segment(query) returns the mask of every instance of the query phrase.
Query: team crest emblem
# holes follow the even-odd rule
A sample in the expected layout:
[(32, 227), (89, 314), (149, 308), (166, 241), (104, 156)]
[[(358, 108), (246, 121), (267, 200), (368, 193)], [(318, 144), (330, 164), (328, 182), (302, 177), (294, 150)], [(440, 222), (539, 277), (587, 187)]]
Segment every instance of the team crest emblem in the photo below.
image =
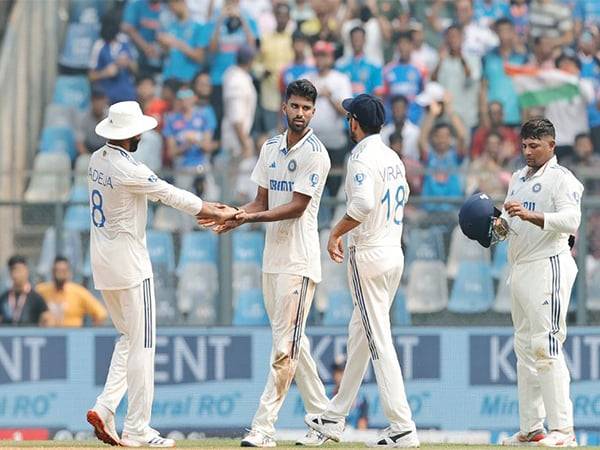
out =
[(536, 183), (533, 187), (532, 190), (535, 194), (536, 193), (540, 192), (542, 187), (540, 183)]
[(288, 166), (288, 170), (291, 172), (295, 171), (297, 167), (297, 164), (295, 160), (293, 159), (289, 162)]
[(358, 185), (362, 185), (362, 182), (363, 184), (365, 178), (365, 174), (363, 173), (357, 173), (355, 176), (355, 180)]
[(310, 179), (311, 187), (316, 187), (316, 184), (317, 186), (319, 180), (319, 176), (315, 173), (313, 173), (312, 175), (311, 173)]

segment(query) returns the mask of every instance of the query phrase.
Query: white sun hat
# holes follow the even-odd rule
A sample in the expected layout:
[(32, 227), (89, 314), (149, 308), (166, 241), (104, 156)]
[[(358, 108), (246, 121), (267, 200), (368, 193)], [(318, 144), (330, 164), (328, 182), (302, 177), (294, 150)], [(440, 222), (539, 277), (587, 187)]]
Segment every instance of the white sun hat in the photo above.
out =
[(427, 83), (422, 93), (416, 96), (415, 100), (417, 104), (423, 107), (429, 106), (432, 102), (440, 102), (444, 100), (445, 90), (443, 86), (437, 82), (431, 82)]
[(134, 101), (125, 101), (113, 104), (109, 109), (108, 117), (104, 119), (96, 126), (95, 130), (96, 134), (109, 140), (119, 140), (128, 139), (153, 129), (159, 124), (155, 118), (143, 114), (139, 104)]

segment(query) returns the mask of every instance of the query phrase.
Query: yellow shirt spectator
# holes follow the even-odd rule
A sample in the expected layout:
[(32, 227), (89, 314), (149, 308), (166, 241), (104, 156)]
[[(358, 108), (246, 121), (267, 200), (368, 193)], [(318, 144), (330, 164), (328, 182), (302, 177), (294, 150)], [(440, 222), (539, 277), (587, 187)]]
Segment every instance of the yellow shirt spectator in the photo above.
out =
[(54, 320), (54, 325), (60, 327), (83, 327), (85, 314), (91, 316), (94, 325), (100, 325), (106, 320), (107, 316), (106, 308), (84, 287), (72, 282), (66, 282), (61, 290), (58, 290), (54, 282), (45, 282), (37, 285), (36, 290), (44, 299)]

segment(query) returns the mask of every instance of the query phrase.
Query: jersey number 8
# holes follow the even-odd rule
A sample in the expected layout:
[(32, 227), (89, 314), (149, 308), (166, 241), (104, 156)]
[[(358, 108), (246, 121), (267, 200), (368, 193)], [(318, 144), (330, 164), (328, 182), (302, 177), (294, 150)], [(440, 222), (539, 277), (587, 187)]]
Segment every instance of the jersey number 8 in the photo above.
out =
[(92, 191), (91, 195), (92, 211), (91, 210), (92, 221), (95, 227), (100, 228), (104, 226), (106, 219), (103, 210), (102, 211), (103, 199), (101, 193), (96, 189)]

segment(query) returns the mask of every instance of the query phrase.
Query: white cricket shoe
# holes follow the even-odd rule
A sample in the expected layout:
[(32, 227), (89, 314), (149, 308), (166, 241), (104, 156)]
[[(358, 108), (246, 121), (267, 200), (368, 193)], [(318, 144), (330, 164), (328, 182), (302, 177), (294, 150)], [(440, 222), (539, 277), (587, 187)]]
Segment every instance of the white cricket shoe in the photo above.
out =
[(309, 427), (325, 436), (326, 437), (336, 442), (340, 442), (345, 425), (345, 420), (336, 421), (323, 418), (321, 414), (307, 414), (305, 417), (305, 422)]
[(114, 413), (104, 406), (100, 404), (96, 404), (92, 409), (88, 410), (86, 417), (89, 424), (93, 426), (95, 435), (100, 441), (113, 446), (119, 446), (121, 443), (115, 426)]
[(420, 447), (420, 443), (416, 431), (412, 430), (401, 431), (395, 430), (389, 427), (380, 432), (380, 437), (375, 441), (367, 443), (367, 447), (406, 448), (416, 448)]
[(540, 441), (546, 437), (546, 433), (544, 429), (540, 429), (531, 432), (527, 434), (520, 432), (520, 431), (502, 440), (501, 445), (504, 446), (537, 446), (539, 441)]
[(175, 447), (175, 440), (161, 437), (154, 429), (153, 431), (143, 435), (136, 435), (123, 432), (121, 441), (121, 445), (125, 447), (147, 447), (166, 448)]
[(545, 447), (576, 447), (578, 446), (574, 432), (565, 433), (558, 431), (551, 431), (546, 437), (538, 441), (537, 445)]
[(296, 445), (302, 446), (317, 447), (322, 445), (329, 439), (319, 432), (311, 428), (310, 427), (305, 436), (301, 438), (296, 441)]
[(240, 446), (243, 447), (276, 447), (276, 441), (270, 436), (259, 431), (255, 430), (248, 430), (247, 434), (242, 440)]

